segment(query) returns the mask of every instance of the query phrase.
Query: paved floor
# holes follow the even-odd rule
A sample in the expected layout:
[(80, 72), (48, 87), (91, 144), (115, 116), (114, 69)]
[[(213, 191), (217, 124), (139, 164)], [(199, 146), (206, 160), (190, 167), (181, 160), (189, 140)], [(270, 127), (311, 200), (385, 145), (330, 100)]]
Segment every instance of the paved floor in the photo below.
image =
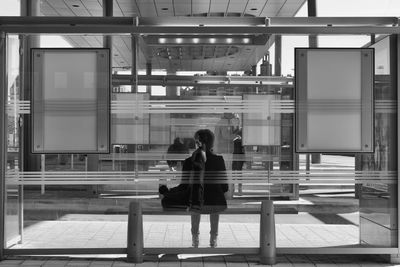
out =
[[(127, 227), (127, 221), (40, 221), (24, 229), (23, 242), (12, 247), (15, 248), (73, 248), (80, 247), (93, 248), (126, 247)], [(289, 224), (276, 224), (276, 237), (277, 247), (318, 247), (355, 245), (359, 243), (359, 231), (358, 226), (350, 224)], [(190, 225), (187, 216), (177, 216), (183, 219), (177, 222), (177, 218), (170, 222), (162, 221), (144, 221), (144, 247), (191, 247)], [(220, 247), (259, 247), (259, 223), (234, 223), (220, 222), (218, 243)], [(200, 246), (208, 246), (209, 230), (208, 216), (203, 215), (200, 227)]]
[[(13, 257), (0, 262), (0, 266), (28, 266), (59, 267), (63, 266), (70, 267), (75, 266), (84, 267), (88, 266), (93, 267), (177, 267), (244, 267), (271, 266), (259, 264), (259, 258), (252, 256), (243, 256), (239, 255), (233, 256), (200, 256), (183, 258), (179, 258), (175, 255), (169, 255), (163, 257), (153, 256), (145, 258), (143, 263), (139, 264), (127, 263), (124, 258), (85, 258), (57, 257)], [(379, 256), (371, 255), (358, 256), (356, 255), (348, 255), (344, 256), (336, 255), (278, 255), (276, 264), (272, 266), (286, 267), (306, 267), (310, 266), (325, 267), (331, 266), (340, 267), (361, 267), (366, 266), (370, 267), (374, 266), (378, 267), (391, 266), (400, 266), (400, 265), (386, 263), (384, 259)]]

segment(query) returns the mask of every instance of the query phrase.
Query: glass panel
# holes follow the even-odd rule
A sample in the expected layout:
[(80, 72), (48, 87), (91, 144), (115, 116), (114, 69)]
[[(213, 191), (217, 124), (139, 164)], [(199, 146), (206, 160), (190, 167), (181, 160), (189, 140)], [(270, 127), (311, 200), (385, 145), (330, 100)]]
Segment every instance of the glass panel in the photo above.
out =
[(6, 112), (8, 121), (7, 136), (7, 155), (6, 184), (5, 225), (5, 238), (7, 247), (11, 246), (21, 241), (21, 233), (22, 227), (21, 214), (22, 210), (21, 197), (21, 187), (11, 177), (16, 174), (21, 170), (21, 163), (19, 155), (20, 149), (20, 116), (22, 110), (24, 110), (24, 105), (20, 100), (21, 92), (20, 88), (19, 65), (19, 37), (14, 35), (7, 38), (7, 75), (8, 73), (7, 84), (8, 95)]
[[(358, 164), (357, 169), (365, 173), (377, 172), (382, 174), (375, 180), (358, 185), (360, 192), (360, 235), (361, 242), (369, 245), (384, 246), (397, 246), (398, 242), (398, 219), (397, 211), (398, 207), (397, 177), (398, 166), (397, 165), (397, 121), (398, 121), (396, 109), (397, 86), (391, 76), (390, 60), (395, 60), (395, 56), (391, 56), (390, 36), (371, 46), (376, 49), (375, 58), (376, 69), (379, 69), (375, 77), (375, 89), (374, 93), (375, 97), (375, 154), (362, 154), (357, 156)], [(395, 181), (389, 182), (386, 180), (389, 175)]]
[[(265, 58), (259, 73), (252, 72), (264, 53), (250, 45), (205, 45), (201, 43), (187, 47), (180, 44), (140, 46), (137, 65), (139, 76), (137, 83), (131, 76), (131, 38), (123, 35), (113, 37), (114, 46), (112, 55), (113, 79), (111, 118), (112, 153), (103, 155), (89, 154), (64, 155), (60, 154), (40, 156), (39, 169), (8, 167), (16, 173), (8, 172), (8, 186), (17, 185), (24, 189), (24, 240), (11, 248), (126, 248), (128, 203), (133, 200), (140, 200), (144, 209), (162, 212), (159, 185), (165, 185), (171, 188), (185, 182), (184, 162), (196, 149), (194, 134), (199, 129), (210, 129), (216, 135), (215, 154), (223, 156), (230, 191), (225, 195), (229, 208), (246, 210), (259, 209), (261, 200), (273, 198), (276, 210), (277, 247), (358, 247), (376, 245), (387, 247), (396, 246), (395, 225), (383, 234), (379, 242), (368, 240), (367, 232), (372, 230), (371, 238), (380, 234), (382, 227), (396, 222), (395, 194), (397, 172), (395, 132), (397, 116), (389, 76), (376, 77), (375, 154), (361, 153), (356, 155), (318, 154), (295, 154), (293, 148), (294, 91), (292, 76), (277, 77), (272, 83), (266, 76), (270, 61)], [(144, 247), (189, 247), (192, 243), (190, 215), (144, 215)], [(255, 214), (222, 215), (219, 220), (218, 247), (259, 247), (259, 216)], [(75, 47), (91, 46), (100, 48), (103, 36), (87, 36), (76, 35), (61, 37)], [(210, 215), (201, 215), (199, 245), (206, 248), (210, 245)], [(293, 49), (283, 51), (284, 55), (294, 54)], [(374, 228), (364, 220), (375, 220)], [(10, 92), (10, 98), (19, 96)], [(293, 59), (287, 64), (294, 67)], [(375, 60), (385, 67), (384, 61)], [(17, 110), (19, 115), (26, 111)]]

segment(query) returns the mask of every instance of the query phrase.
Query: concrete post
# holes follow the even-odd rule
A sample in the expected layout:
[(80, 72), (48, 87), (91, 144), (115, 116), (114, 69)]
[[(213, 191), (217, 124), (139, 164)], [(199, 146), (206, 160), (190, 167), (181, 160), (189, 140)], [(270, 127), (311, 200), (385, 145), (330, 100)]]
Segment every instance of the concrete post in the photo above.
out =
[(129, 206), (128, 220), (127, 239), (127, 262), (139, 263), (143, 262), (143, 231), (142, 212), (141, 203), (138, 201), (132, 201)]
[(271, 265), (276, 263), (276, 245), (275, 226), (273, 200), (262, 200), (260, 219), (260, 264), (269, 264)]

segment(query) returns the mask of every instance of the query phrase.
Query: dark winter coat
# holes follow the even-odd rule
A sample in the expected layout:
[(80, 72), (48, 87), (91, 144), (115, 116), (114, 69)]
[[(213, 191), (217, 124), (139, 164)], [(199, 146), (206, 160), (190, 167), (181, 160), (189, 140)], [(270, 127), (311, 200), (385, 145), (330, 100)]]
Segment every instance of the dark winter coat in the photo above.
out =
[[(228, 185), (227, 180), (226, 169), (224, 160), (222, 156), (217, 155), (207, 152), (206, 154), (207, 160), (205, 164), (204, 183), (204, 205), (207, 210), (207, 206), (218, 206), (224, 209), (226, 208), (227, 204), (224, 193), (228, 191)], [(185, 172), (189, 173), (193, 167), (192, 158), (190, 157), (184, 161), (182, 171), (185, 175)], [(185, 177), (184, 177), (182, 178), (183, 182)]]
[[(187, 190), (191, 184), (190, 179), (194, 180), (194, 188), (197, 189), (199, 181), (199, 177), (200, 169), (204, 168), (203, 202), (200, 212), (205, 213), (211, 213), (226, 210), (227, 204), (224, 193), (228, 191), (228, 187), (225, 163), (223, 157), (207, 152), (206, 154), (207, 160), (205, 164), (198, 164), (199, 161), (194, 159), (191, 157), (187, 158), (184, 162), (182, 170), (182, 181), (180, 185), (163, 193), (165, 197), (162, 202), (164, 207), (171, 207), (178, 206), (183, 203), (185, 205), (190, 205), (190, 203), (197, 204), (198, 202), (198, 196), (195, 194), (190, 195)], [(194, 173), (194, 177), (190, 177), (192, 172), (192, 174)], [(194, 192), (198, 192), (196, 189)]]

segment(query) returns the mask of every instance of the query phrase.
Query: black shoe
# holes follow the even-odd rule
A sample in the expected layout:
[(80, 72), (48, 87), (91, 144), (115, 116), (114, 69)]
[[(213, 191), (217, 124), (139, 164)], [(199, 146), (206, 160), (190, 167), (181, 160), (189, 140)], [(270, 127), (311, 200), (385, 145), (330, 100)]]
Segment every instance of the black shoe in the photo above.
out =
[(194, 248), (198, 248), (199, 246), (199, 235), (192, 235), (192, 245)]
[(217, 235), (210, 235), (210, 247), (215, 248), (217, 247)]

